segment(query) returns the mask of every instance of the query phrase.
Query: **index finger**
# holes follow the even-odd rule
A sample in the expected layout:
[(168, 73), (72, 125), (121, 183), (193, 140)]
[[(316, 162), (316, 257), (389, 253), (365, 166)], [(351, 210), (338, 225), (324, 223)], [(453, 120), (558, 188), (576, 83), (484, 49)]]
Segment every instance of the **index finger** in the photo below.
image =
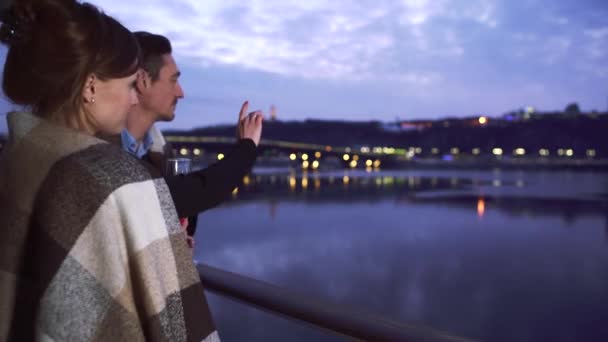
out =
[(243, 104), (239, 114), (239, 122), (245, 119), (247, 115), (248, 105), (248, 101), (245, 101)]

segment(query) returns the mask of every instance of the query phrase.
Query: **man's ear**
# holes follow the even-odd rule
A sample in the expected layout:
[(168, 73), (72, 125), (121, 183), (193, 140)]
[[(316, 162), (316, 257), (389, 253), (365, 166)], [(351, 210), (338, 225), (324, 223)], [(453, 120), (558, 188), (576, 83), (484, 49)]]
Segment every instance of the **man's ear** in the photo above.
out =
[(86, 79), (81, 93), (83, 100), (87, 103), (91, 103), (95, 102), (96, 88), (95, 89), (98, 78), (93, 74), (89, 74)]
[(140, 94), (145, 90), (152, 84), (151, 79), (149, 75), (145, 70), (141, 69), (137, 72), (136, 89)]

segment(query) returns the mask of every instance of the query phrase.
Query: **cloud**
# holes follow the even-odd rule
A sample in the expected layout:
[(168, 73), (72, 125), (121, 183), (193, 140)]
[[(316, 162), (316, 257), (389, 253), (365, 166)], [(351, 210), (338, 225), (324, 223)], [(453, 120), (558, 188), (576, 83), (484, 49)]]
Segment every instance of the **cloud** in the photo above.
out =
[[(601, 2), (575, 2), (571, 0), (380, 0), (339, 1), (321, 0), (302, 1), (288, 0), (176, 0), (172, 1), (150, 0), (98, 0), (99, 5), (134, 30), (146, 30), (166, 35), (171, 39), (178, 62), (193, 77), (238, 79), (238, 84), (224, 82), (219, 93), (217, 84), (206, 88), (192, 80), (189, 93), (194, 95), (202, 89), (216, 97), (240, 98), (242, 94), (261, 93), (260, 84), (273, 84), (273, 98), (292, 98), (293, 104), (281, 105), (302, 112), (321, 112), (343, 107), (336, 102), (356, 96), (359, 102), (352, 105), (357, 112), (380, 111), (394, 113), (406, 105), (420, 112), (467, 112), (482, 97), (488, 104), (485, 110), (540, 96), (547, 105), (553, 95), (557, 108), (564, 106), (557, 94), (575, 94), (579, 86), (604, 83), (608, 33), (605, 23), (606, 6)], [(524, 86), (532, 80), (546, 88), (547, 94), (526, 93)], [(574, 77), (588, 80), (575, 88), (573, 82), (564, 82)], [(303, 104), (297, 98), (305, 95), (311, 103)], [(301, 90), (287, 96), (287, 87)], [(368, 110), (363, 101), (375, 103)]]
[[(101, 7), (121, 19), (133, 30), (147, 30), (167, 35), (172, 39), (177, 54), (200, 66), (228, 65), (300, 78), (356, 81), (367, 80), (394, 80), (421, 85), (431, 84), (437, 77), (438, 70), (415, 70), (420, 75), (414, 76), (408, 65), (399, 62), (399, 58), (409, 58), (400, 52), (399, 46), (407, 46), (409, 54), (434, 58), (460, 58), (466, 50), (457, 38), (457, 31), (451, 30), (436, 32), (430, 23), (436, 20), (447, 20), (452, 22), (469, 21), (491, 28), (496, 27), (495, 7), (491, 1), (479, 0), (466, 3), (452, 0), (439, 0), (365, 1), (350, 3), (316, 0), (304, 2), (298, 1), (256, 0), (247, 2), (214, 0), (202, 2), (191, 0), (174, 2), (134, 0), (130, 2), (107, 0), (99, 3)], [(399, 68), (382, 68), (386, 63), (404, 66)]]
[(572, 44), (572, 42), (570, 38), (566, 36), (557, 36), (553, 37), (549, 37), (544, 45), (544, 61), (548, 64), (555, 64), (559, 60), (566, 56)]
[(546, 21), (553, 24), (562, 25), (566, 25), (570, 23), (570, 20), (566, 17), (563, 16), (547, 15), (545, 18)]
[(231, 121), (235, 110), (245, 98), (266, 108), (272, 103), (280, 107), (285, 118), (322, 117), (392, 119), (405, 111), (419, 116), (457, 115), (475, 112), (497, 113), (529, 103), (548, 108), (563, 108), (566, 100), (574, 99), (591, 108), (604, 108), (608, 60), (608, 6), (604, 0), (368, 0), (346, 1), (314, 0), (307, 1), (281, 0), (91, 0), (133, 30), (145, 30), (166, 35), (171, 39), (177, 60), (183, 72), (182, 82), (187, 94), (180, 109), (183, 126), (220, 120), (223, 115)]
[(597, 40), (608, 38), (608, 27), (603, 27), (601, 28), (589, 29), (584, 31), (585, 35), (594, 39), (599, 39)]
[(524, 42), (535, 42), (538, 40), (538, 36), (536, 34), (530, 33), (515, 33), (511, 36), (517, 41)]

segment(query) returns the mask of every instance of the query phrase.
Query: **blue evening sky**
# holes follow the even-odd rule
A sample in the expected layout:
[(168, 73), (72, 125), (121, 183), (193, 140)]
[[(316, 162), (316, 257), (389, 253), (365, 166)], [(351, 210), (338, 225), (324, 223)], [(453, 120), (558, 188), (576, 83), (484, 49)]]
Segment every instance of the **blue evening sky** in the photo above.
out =
[[(279, 119), (286, 120), (320, 119), (379, 120), (438, 118), (449, 116), (485, 115), (494, 116), (529, 105), (542, 110), (562, 109), (570, 102), (578, 102), (583, 110), (607, 110), (608, 103), (608, 0), (362, 0), (354, 1), (306, 0), (255, 0), (251, 1), (219, 0), (94, 0), (95, 4), (133, 30), (144, 30), (169, 36), (174, 46), (174, 55), (183, 74), (181, 81), (187, 97), (178, 104), (176, 119), (163, 127), (185, 128), (235, 122), (241, 102), (248, 98), (254, 107), (267, 111), (271, 104), (277, 105)], [(0, 103), (3, 112), (11, 107), (5, 103)], [(2, 115), (0, 130), (6, 129)]]

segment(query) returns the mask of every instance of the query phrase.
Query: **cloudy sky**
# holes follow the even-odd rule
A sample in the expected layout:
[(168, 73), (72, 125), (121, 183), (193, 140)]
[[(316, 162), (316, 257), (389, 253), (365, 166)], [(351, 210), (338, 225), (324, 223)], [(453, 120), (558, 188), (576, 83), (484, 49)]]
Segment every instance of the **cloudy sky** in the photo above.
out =
[(493, 116), (528, 105), (544, 110), (562, 109), (570, 102), (578, 102), (584, 110), (606, 110), (608, 103), (608, 1), (602, 0), (339, 0), (252, 0), (94, 0), (93, 2), (133, 30), (145, 30), (166, 35), (173, 41), (175, 58), (183, 73), (182, 82), (187, 97), (178, 104), (177, 118), (169, 127), (182, 128), (234, 122), (242, 100), (249, 99), (253, 106), (267, 111), (271, 103), (277, 106), (279, 118), (286, 120), (301, 120), (306, 118), (391, 121), (396, 119), (429, 118), (483, 114)]

